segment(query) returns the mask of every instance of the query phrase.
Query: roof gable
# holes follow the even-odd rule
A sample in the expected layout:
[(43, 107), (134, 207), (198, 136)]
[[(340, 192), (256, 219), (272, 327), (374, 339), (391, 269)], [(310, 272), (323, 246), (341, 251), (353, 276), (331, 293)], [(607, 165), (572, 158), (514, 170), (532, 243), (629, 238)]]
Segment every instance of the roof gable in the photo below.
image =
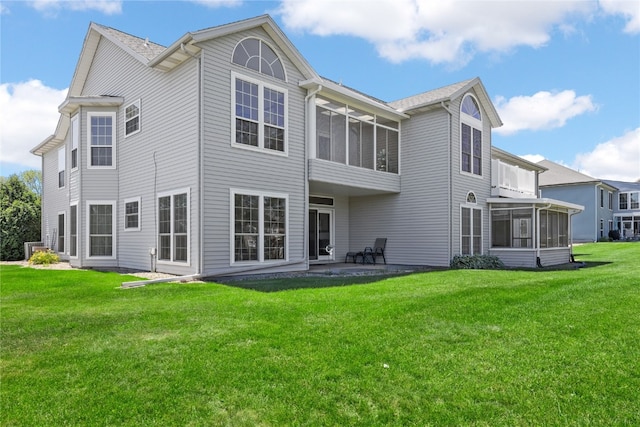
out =
[(492, 127), (499, 127), (503, 124), (484, 86), (479, 78), (475, 78), (463, 81), (392, 102), (388, 104), (398, 110), (407, 113), (425, 111), (443, 103), (448, 103), (462, 96), (474, 87), (479, 100), (486, 112)]

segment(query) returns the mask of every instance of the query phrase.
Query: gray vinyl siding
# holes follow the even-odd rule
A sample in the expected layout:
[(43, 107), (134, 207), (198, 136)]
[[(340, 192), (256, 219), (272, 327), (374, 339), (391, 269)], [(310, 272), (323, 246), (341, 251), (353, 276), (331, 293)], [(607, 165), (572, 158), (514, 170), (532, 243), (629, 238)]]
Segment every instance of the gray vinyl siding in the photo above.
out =
[[(597, 219), (597, 210), (599, 206), (599, 191), (594, 184), (590, 183), (589, 184), (564, 186), (560, 187), (547, 187), (541, 188), (542, 197), (560, 200), (584, 206), (584, 211), (576, 215), (572, 215), (572, 238), (574, 243), (596, 241), (599, 225)], [(609, 212), (607, 207), (607, 213)]]
[(65, 144), (61, 144), (57, 147), (49, 151), (43, 156), (42, 167), (43, 180), (42, 215), (41, 241), (49, 248), (54, 248), (58, 253), (57, 241), (57, 237), (54, 241), (54, 232), (58, 227), (58, 214), (64, 211), (66, 224), (65, 229), (65, 248), (64, 253), (59, 254), (62, 259), (68, 259), (67, 252), (68, 254), (68, 223), (69, 201), (68, 170), (65, 168), (65, 187), (61, 188), (58, 187), (58, 149)]
[(487, 252), (491, 255), (499, 257), (502, 262), (509, 267), (513, 267), (536, 268), (537, 264), (536, 259), (537, 258), (536, 251), (531, 249), (510, 249), (492, 248)]
[[(233, 49), (239, 41), (248, 36), (255, 36), (269, 42), (268, 36), (261, 28), (242, 33), (230, 35), (202, 43), (203, 79), (203, 147), (204, 221), (203, 225), (204, 241), (204, 273), (209, 275), (264, 267), (273, 271), (299, 270), (307, 268), (308, 263), (304, 255), (306, 206), (305, 201), (305, 141), (304, 137), (305, 121), (304, 99), (306, 91), (298, 87), (298, 82), (305, 79), (302, 75), (278, 49), (274, 43), (270, 43), (283, 62), (287, 77), (287, 83), (231, 63)], [(271, 268), (267, 262), (257, 266), (236, 263), (231, 267), (231, 225), (232, 215), (230, 193), (231, 189), (270, 193), (288, 194), (288, 248), (289, 264)], [(262, 81), (274, 87), (286, 89), (288, 98), (287, 131), (288, 155), (260, 152), (231, 146), (235, 135), (232, 129), (235, 106), (231, 105), (234, 86), (232, 71), (248, 78)]]
[(375, 239), (384, 237), (388, 238), (385, 252), (387, 263), (426, 265), (449, 265), (449, 256), (448, 179), (450, 175), (449, 160), (449, 124), (448, 115), (443, 109), (417, 115), (401, 123), (401, 193), (350, 198), (350, 250), (361, 250), (374, 244)]
[(400, 192), (401, 187), (400, 182), (401, 180), (399, 175), (394, 173), (383, 173), (364, 168), (350, 166), (330, 161), (318, 159), (309, 159), (309, 180), (332, 184), (349, 186), (384, 192)]
[[(179, 263), (157, 264), (158, 271), (176, 274), (192, 274), (198, 271), (199, 224), (198, 135), (199, 107), (198, 60), (190, 60), (168, 73), (150, 69), (104, 38), (100, 42), (82, 95), (115, 95), (124, 97), (124, 103), (118, 108), (96, 109), (82, 108), (81, 140), (79, 157), (81, 168), (82, 203), (79, 207), (79, 235), (86, 232), (86, 200), (116, 200), (117, 260), (83, 260), (84, 266), (103, 266), (109, 264), (119, 267), (146, 270), (151, 268), (150, 249), (157, 247), (157, 194), (176, 190), (190, 189), (189, 264)], [(87, 112), (96, 111), (116, 111), (117, 140), (116, 145), (116, 169), (97, 170), (87, 168)], [(124, 231), (124, 200), (140, 197), (140, 231)], [(124, 108), (137, 100), (141, 102), (140, 132), (125, 138)], [(81, 256), (86, 257), (86, 248), (82, 248)]]
[(564, 264), (568, 263), (572, 260), (570, 259), (571, 249), (568, 247), (564, 248), (542, 249), (540, 252), (540, 259), (542, 267), (546, 266)]

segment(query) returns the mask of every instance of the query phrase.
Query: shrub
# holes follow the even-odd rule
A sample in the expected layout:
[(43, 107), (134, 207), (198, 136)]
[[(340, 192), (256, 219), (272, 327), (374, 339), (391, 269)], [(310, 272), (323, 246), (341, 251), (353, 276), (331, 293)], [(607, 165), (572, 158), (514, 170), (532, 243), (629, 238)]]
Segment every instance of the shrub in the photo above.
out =
[(450, 267), (454, 269), (501, 269), (505, 267), (501, 260), (496, 256), (484, 255), (457, 255), (450, 261)]
[(49, 265), (53, 263), (59, 263), (59, 256), (51, 250), (45, 251), (35, 251), (29, 260), (29, 264), (44, 265)]

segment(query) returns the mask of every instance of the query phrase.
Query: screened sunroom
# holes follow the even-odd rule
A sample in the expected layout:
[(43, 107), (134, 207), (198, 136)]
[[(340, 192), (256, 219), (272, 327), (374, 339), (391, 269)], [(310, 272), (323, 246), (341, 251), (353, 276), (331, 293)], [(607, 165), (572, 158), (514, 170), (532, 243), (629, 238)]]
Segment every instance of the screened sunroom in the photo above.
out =
[(525, 199), (493, 198), (488, 200), (490, 209), (491, 239), (490, 254), (497, 256), (508, 266), (515, 267), (537, 267), (560, 264), (570, 262), (572, 253), (571, 224), (571, 217), (583, 211), (583, 206), (552, 199)]

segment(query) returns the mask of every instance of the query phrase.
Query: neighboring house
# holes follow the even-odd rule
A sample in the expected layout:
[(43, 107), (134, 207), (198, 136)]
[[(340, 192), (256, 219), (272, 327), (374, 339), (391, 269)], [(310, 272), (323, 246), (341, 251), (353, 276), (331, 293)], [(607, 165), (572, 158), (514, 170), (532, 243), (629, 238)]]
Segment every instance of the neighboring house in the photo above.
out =
[(602, 237), (608, 237), (609, 231), (621, 229), (614, 219), (614, 212), (617, 204), (617, 188), (606, 181), (595, 178), (548, 160), (543, 160), (537, 164), (548, 169), (540, 175), (539, 184), (542, 197), (549, 197), (581, 205), (585, 208), (581, 215), (575, 217), (572, 224), (573, 230), (573, 238), (575, 242), (593, 242)]
[(613, 229), (618, 230), (621, 238), (640, 238), (640, 182), (629, 182), (605, 180), (607, 184), (617, 189), (614, 199)]
[(455, 254), (498, 254), (508, 265), (529, 266), (569, 262), (571, 246), (568, 217), (582, 208), (572, 203), (537, 199), (537, 175), (543, 168), (491, 147), (491, 129), (503, 124), (478, 77), (388, 104), (319, 76), (268, 15), (183, 35), (167, 48), (95, 23), (90, 25), (55, 133), (31, 151), (43, 157), (43, 241), (76, 267), (118, 267), (207, 276), (248, 272), (307, 270), (310, 264), (343, 261), (347, 252), (371, 246), (377, 237), (387, 237), (386, 258), (388, 263), (447, 266)]

